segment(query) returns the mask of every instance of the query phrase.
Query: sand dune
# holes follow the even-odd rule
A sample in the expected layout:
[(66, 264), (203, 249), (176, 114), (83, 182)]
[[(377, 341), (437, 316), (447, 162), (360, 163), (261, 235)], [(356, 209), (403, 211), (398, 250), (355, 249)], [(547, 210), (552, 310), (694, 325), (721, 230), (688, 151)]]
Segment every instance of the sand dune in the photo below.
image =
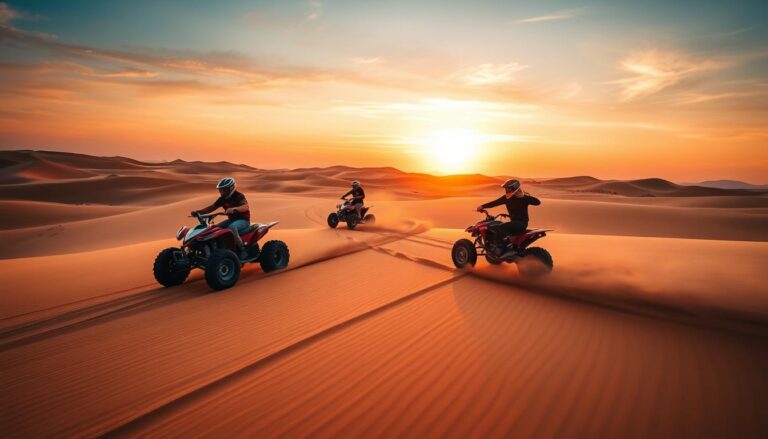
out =
[[(234, 290), (212, 295), (200, 280), (166, 291), (149, 284), (84, 309), (82, 313), (32, 314), (35, 319), (0, 333), (0, 355), (8, 373), (0, 379), (0, 388), (14, 390), (14, 404), (3, 406), (0, 422), (21, 435), (101, 434), (117, 428), (116, 433), (166, 434), (170, 432), (280, 434), (424, 434), (444, 430), (494, 434), (520, 434), (542, 431), (622, 435), (642, 431), (650, 435), (736, 431), (747, 436), (764, 430), (760, 415), (749, 408), (762, 406), (768, 385), (762, 372), (768, 361), (765, 339), (651, 319), (529, 291), (524, 284), (513, 286), (483, 281), (483, 275), (458, 273), (447, 267), (446, 248), (433, 266), (412, 261), (434, 255), (435, 243), (458, 230), (415, 235), (406, 229), (359, 233), (326, 230), (327, 243), (343, 243), (291, 270), (266, 277), (253, 269)], [(385, 251), (409, 241), (408, 260)], [(692, 391), (699, 408), (692, 412), (685, 409)], [(373, 273), (399, 273), (382, 284)], [(283, 236), (301, 245), (301, 235)], [(674, 369), (690, 380), (669, 376)], [(711, 391), (693, 385), (704, 380)]]
[(765, 190), (750, 190), (738, 188), (723, 188), (706, 186), (686, 185), (681, 185), (659, 178), (650, 178), (624, 181), (620, 180), (610, 180), (604, 181), (588, 176), (560, 178), (533, 182), (533, 185), (548, 189), (559, 189), (567, 192), (586, 193), (597, 193), (615, 195), (626, 197), (698, 197), (721, 196), (739, 196), (761, 194), (766, 194)]
[(17, 183), (21, 183), (45, 180), (61, 180), (94, 177), (96, 174), (69, 166), (45, 160), (41, 160), (34, 162), (24, 162), (3, 167), (0, 179), (0, 184)]
[[(521, 277), (514, 266), (492, 266), (481, 260), (473, 270), (456, 271), (449, 250), (466, 226), (480, 219), (473, 207), (498, 196), (500, 178), (475, 175), (438, 177), (386, 168), (357, 169), (343, 166), (293, 170), (261, 170), (230, 163), (173, 162), (147, 163), (120, 157), (97, 157), (55, 152), (7, 151), (0, 153), (0, 239), (4, 243), (0, 258), (0, 365), (0, 430), (4, 437), (73, 436), (345, 436), (498, 436), (765, 437), (768, 427), (762, 408), (768, 406), (768, 304), (763, 273), (768, 259), (768, 197), (758, 191), (721, 191), (676, 185), (661, 179), (609, 181), (578, 177), (524, 183), (527, 190), (543, 198), (542, 206), (531, 209), (532, 225), (557, 229), (539, 243), (555, 256), (555, 272), (539, 280)], [(248, 196), (254, 221), (281, 221), (267, 238), (287, 241), (291, 251), (290, 268), (265, 275), (257, 265), (247, 265), (236, 287), (213, 294), (197, 271), (181, 286), (161, 289), (152, 278), (151, 263), (158, 250), (177, 244), (173, 237), (179, 225), (192, 223), (186, 214), (215, 200), (214, 182), (224, 174), (235, 176)], [(352, 179), (362, 179), (378, 222), (353, 231), (328, 228), (325, 220)]]
[(18, 151), (0, 151), (0, 157), (4, 162), (9, 161), (19, 163), (41, 161), (48, 161), (78, 169), (95, 170), (140, 169), (153, 166), (150, 164), (123, 157), (100, 157), (82, 154), (64, 152), (20, 150)]
[(0, 209), (3, 213), (0, 217), (0, 230), (28, 228), (43, 226), (48, 226), (116, 215), (129, 212), (135, 208), (128, 206), (84, 205), (73, 206), (68, 204), (27, 201), (0, 201)]
[[(462, 278), (429, 290), (335, 330), (330, 329), (295, 348), (278, 352), (172, 401), (123, 428), (117, 433), (161, 436), (171, 434), (241, 434), (259, 436), (427, 436), (431, 435), (482, 436), (612, 436), (759, 435), (765, 424), (755, 409), (766, 402), (760, 392), (768, 388), (758, 369), (767, 365), (762, 339), (741, 340), (736, 347), (731, 337), (620, 315), (570, 303), (553, 301), (473, 279)], [(735, 379), (725, 371), (747, 374), (746, 380)], [(696, 411), (683, 410), (691, 401), (696, 401)], [(664, 373), (672, 368), (681, 372), (673, 378)]]
[(587, 176), (576, 176), (574, 177), (569, 177), (549, 179), (538, 182), (538, 184), (547, 185), (577, 186), (597, 183), (601, 181), (595, 177)]

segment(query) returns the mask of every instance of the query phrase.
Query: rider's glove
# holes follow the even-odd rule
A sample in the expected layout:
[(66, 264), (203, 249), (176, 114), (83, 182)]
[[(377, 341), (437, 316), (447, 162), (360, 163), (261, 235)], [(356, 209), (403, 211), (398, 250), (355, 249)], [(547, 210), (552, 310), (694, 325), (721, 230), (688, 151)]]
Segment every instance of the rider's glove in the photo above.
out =
[(194, 217), (195, 216), (198, 214), (198, 211), (194, 210), (190, 212), (190, 216)]

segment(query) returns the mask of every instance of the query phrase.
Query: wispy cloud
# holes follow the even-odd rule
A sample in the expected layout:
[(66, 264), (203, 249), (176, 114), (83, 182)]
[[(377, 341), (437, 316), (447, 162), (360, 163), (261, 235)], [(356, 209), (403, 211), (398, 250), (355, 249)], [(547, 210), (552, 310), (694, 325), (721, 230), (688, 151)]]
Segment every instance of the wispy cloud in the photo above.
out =
[(310, 0), (308, 3), (310, 11), (306, 19), (309, 22), (318, 20), (322, 16), (323, 12), (323, 6), (321, 2), (317, 0)]
[(132, 67), (128, 67), (106, 70), (100, 70), (84, 65), (67, 61), (45, 61), (47, 62), (18, 64), (14, 63), (0, 63), (0, 73), (14, 73), (25, 74), (32, 73), (36, 74), (57, 73), (73, 73), (88, 76), (111, 78), (152, 78), (158, 76), (157, 72)]
[(627, 101), (657, 93), (687, 78), (700, 73), (725, 67), (724, 63), (709, 59), (695, 59), (689, 56), (676, 52), (657, 50), (645, 50), (631, 53), (621, 61), (620, 68), (632, 76), (613, 82), (621, 87), (620, 93), (623, 100)]
[(512, 63), (498, 64), (487, 63), (460, 70), (451, 75), (450, 79), (458, 81), (466, 85), (477, 86), (489, 85), (506, 83), (514, 80), (515, 74), (529, 67), (515, 62)]
[(11, 8), (5, 2), (0, 2), (0, 23), (5, 24), (3, 23), (8, 23), (13, 20), (20, 17), (21, 15), (19, 12)]
[(550, 21), (563, 20), (573, 18), (578, 15), (578, 11), (574, 9), (570, 9), (566, 10), (562, 10), (554, 12), (549, 14), (538, 16), (531, 17), (523, 19), (517, 20), (516, 23), (523, 24)]
[[(53, 35), (26, 31), (4, 24), (0, 24), (0, 43), (9, 46), (43, 50), (55, 57), (86, 62), (95, 62), (127, 66), (125, 76), (138, 76), (141, 71), (161, 71), (182, 74), (243, 78), (253, 82), (272, 83), (276, 81), (297, 80), (308, 78), (318, 78), (316, 70), (296, 68), (284, 69), (263, 65), (237, 51), (220, 51), (204, 52), (185, 50), (133, 50), (125, 49), (121, 50), (105, 49), (61, 42)], [(149, 73), (141, 73), (146, 77), (153, 76)], [(327, 79), (327, 75), (322, 75), (322, 79)]]
[(524, 105), (495, 101), (463, 100), (440, 98), (423, 98), (404, 102), (377, 102), (373, 101), (351, 102), (340, 102), (335, 106), (335, 110), (341, 112), (368, 118), (396, 118), (410, 120), (433, 121), (444, 121), (450, 118), (457, 120), (491, 118), (507, 118), (518, 119), (529, 118), (537, 107), (530, 105)]
[(383, 64), (385, 61), (385, 59), (381, 57), (360, 57), (352, 59), (354, 63), (360, 65), (368, 65)]

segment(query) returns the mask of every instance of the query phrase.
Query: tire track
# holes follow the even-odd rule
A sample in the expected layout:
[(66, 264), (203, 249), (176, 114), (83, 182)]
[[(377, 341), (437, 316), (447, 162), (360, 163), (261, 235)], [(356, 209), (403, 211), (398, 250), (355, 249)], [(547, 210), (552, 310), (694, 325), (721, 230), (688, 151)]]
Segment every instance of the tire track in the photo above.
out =
[(104, 322), (126, 317), (149, 310), (179, 302), (188, 298), (188, 292), (184, 291), (180, 291), (173, 295), (165, 295), (157, 297), (151, 297), (141, 301), (113, 309), (104, 311), (103, 313), (72, 322), (65, 325), (37, 331), (34, 331), (30, 334), (25, 334), (21, 337), (15, 338), (11, 337), (11, 340), (0, 343), (0, 352), (2, 352), (48, 339), (60, 336), (82, 329), (97, 325)]
[(200, 400), (239, 380), (244, 378), (252, 373), (279, 361), (369, 319), (435, 291), (443, 286), (450, 285), (468, 274), (468, 272), (462, 272), (406, 295), (318, 332), (227, 374), (153, 407), (111, 430), (102, 434), (109, 437), (129, 436), (135, 434), (139, 428), (182, 407)]
[[(74, 301), (59, 305), (14, 315), (0, 319), (0, 322), (5, 322), (21, 318), (22, 317), (40, 314), (64, 308), (67, 309), (77, 304), (94, 302), (98, 299), (139, 289), (157, 285), (155, 282), (134, 287), (127, 288), (98, 295), (79, 300)], [(27, 325), (30, 322), (25, 322), (20, 324), (8, 326), (0, 330), (0, 336), (7, 330), (11, 330), (15, 328)], [(99, 305), (107, 302), (101, 302), (94, 305)], [(66, 313), (65, 311), (60, 314)]]
[[(185, 282), (186, 288), (170, 294), (166, 288), (159, 288), (69, 311), (60, 314), (29, 322), (3, 330), (0, 334), (0, 352), (54, 337), (116, 319), (125, 317), (180, 301), (190, 295), (190, 287), (200, 283), (202, 279)], [(247, 285), (257, 281), (311, 266), (334, 259), (371, 249), (382, 251), (377, 247), (401, 240), (410, 235), (402, 233), (386, 237), (373, 243), (357, 240), (336, 230), (337, 235), (353, 242), (353, 246), (323, 257), (317, 258), (271, 273), (264, 273), (241, 280), (239, 285)], [(144, 285), (102, 295), (96, 297), (105, 297), (134, 289), (148, 287), (156, 284)], [(61, 308), (92, 300), (91, 298), (54, 307), (49, 309)], [(421, 223), (414, 222), (415, 230)], [(417, 259), (410, 259), (417, 263)], [(15, 316), (8, 319), (19, 317)]]
[[(133, 294), (108, 301), (73, 309), (52, 316), (26, 322), (18, 325), (7, 327), (0, 331), (0, 340), (7, 338), (16, 336), (24, 333), (41, 329), (47, 326), (52, 326), (92, 314), (102, 311), (108, 311), (114, 307), (128, 306), (132, 305), (134, 301), (145, 301), (147, 296), (153, 297), (159, 295), (159, 288), (148, 292), (146, 291), (139, 293)], [(85, 300), (73, 302), (69, 304), (50, 308), (48, 310), (54, 309), (91, 300), (90, 298)], [(152, 286), (153, 284), (141, 285), (143, 286), (120, 291), (122, 292)], [(93, 299), (120, 293), (116, 292), (94, 297)], [(47, 310), (41, 310), (38, 312), (43, 312)]]

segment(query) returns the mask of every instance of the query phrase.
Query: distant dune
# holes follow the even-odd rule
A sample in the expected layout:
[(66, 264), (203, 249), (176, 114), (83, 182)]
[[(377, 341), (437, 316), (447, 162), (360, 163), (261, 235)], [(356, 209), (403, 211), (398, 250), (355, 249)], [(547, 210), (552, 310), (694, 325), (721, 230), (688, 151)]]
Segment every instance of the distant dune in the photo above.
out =
[(659, 178), (651, 178), (631, 180), (601, 180), (587, 176), (581, 176), (544, 180), (536, 182), (535, 185), (547, 188), (553, 188), (558, 190), (574, 192), (587, 192), (622, 196), (627, 197), (694, 197), (747, 195), (766, 194), (768, 190), (751, 190), (740, 188), (728, 189), (713, 187), (679, 185), (667, 180)]
[(727, 189), (736, 189), (759, 190), (768, 190), (768, 184), (757, 185), (735, 180), (710, 180), (697, 183), (685, 183), (685, 185), (708, 187), (714, 188)]
[(573, 177), (569, 177), (549, 179), (539, 182), (539, 184), (552, 185), (561, 185), (565, 186), (580, 185), (586, 185), (600, 182), (600, 180), (594, 177), (588, 176), (577, 176)]

